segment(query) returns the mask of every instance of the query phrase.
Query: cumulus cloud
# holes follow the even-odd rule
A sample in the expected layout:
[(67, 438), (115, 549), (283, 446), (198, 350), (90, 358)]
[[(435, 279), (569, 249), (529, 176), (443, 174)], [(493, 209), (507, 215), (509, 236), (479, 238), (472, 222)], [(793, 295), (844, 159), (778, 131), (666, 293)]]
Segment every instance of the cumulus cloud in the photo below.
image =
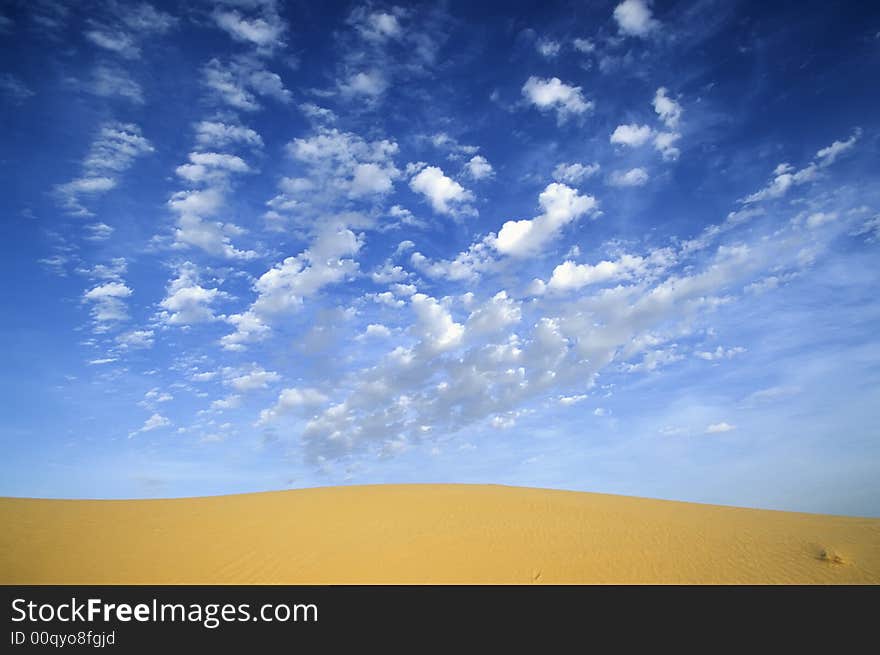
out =
[(575, 38), (572, 42), (572, 44), (577, 51), (581, 53), (590, 53), (595, 51), (595, 45), (592, 40), (583, 38)]
[(572, 116), (580, 115), (592, 109), (594, 103), (584, 98), (581, 87), (565, 84), (560, 79), (555, 77), (547, 79), (530, 76), (522, 88), (522, 93), (529, 103), (533, 105), (543, 112), (550, 111), (555, 111), (557, 116), (557, 122), (562, 125)]
[(133, 330), (120, 335), (116, 339), (116, 343), (123, 349), (144, 349), (151, 348), (154, 343), (154, 330)]
[(306, 167), (309, 173), (309, 177), (285, 178), (281, 181), (281, 193), (269, 202), (274, 218), (281, 219), (305, 206), (320, 204), (320, 210), (339, 205), (342, 199), (369, 199), (383, 196), (391, 192), (401, 173), (395, 165), (394, 158), (399, 149), (397, 143), (391, 140), (383, 139), (368, 141), (356, 134), (320, 125), (312, 135), (295, 139), (286, 145), (287, 154), (297, 163)]
[(552, 40), (547, 40), (541, 39), (536, 42), (536, 51), (544, 57), (550, 59), (557, 57), (559, 54), (561, 49), (561, 45), (559, 42)]
[(410, 261), (415, 268), (432, 278), (441, 279), (446, 279), (455, 281), (476, 279), (480, 273), (491, 268), (494, 263), (494, 247), (483, 241), (471, 245), (468, 249), (460, 253), (452, 260), (433, 261), (417, 251), (410, 256)]
[(220, 189), (214, 187), (200, 190), (190, 189), (174, 193), (168, 202), (169, 208), (178, 215), (177, 225), (174, 232), (175, 246), (179, 248), (196, 247), (210, 254), (228, 259), (251, 259), (256, 257), (256, 252), (249, 250), (242, 250), (233, 246), (230, 237), (241, 234), (242, 230), (233, 224), (205, 219), (216, 215), (224, 205), (224, 192)]
[[(556, 398), (582, 395), (595, 384), (596, 374), (609, 368), (633, 375), (659, 370), (682, 360), (686, 351), (674, 341), (692, 332), (692, 318), (721, 304), (730, 287), (783, 260), (796, 260), (800, 245), (783, 239), (757, 242), (754, 249), (743, 246), (722, 246), (696, 266), (677, 269), (679, 253), (669, 248), (654, 249), (642, 254), (609, 260), (635, 273), (602, 270), (608, 266), (573, 270), (575, 281), (564, 304), (553, 298), (529, 300), (529, 322), (523, 320), (526, 305), (500, 292), (481, 302), (471, 292), (460, 297), (437, 298), (426, 294), (413, 294), (410, 304), (416, 317), (408, 332), (417, 342), (411, 346), (393, 344), (384, 357), (349, 376), (346, 391), (339, 400), (325, 404), (306, 421), (302, 434), (304, 451), (308, 460), (318, 462), (344, 457), (362, 449), (384, 450), (389, 443), (413, 443), (438, 430), (445, 434), (483, 422), (488, 425), (494, 417), (509, 418), (527, 402), (550, 394)], [(595, 292), (582, 292), (596, 276), (617, 283)]]
[(653, 18), (653, 14), (648, 3), (644, 0), (625, 0), (615, 7), (613, 16), (621, 33), (626, 35), (643, 37), (659, 27), (659, 22)]
[(243, 393), (266, 388), (272, 383), (279, 381), (282, 377), (277, 372), (265, 370), (254, 363), (248, 372), (233, 376), (227, 379), (226, 383), (237, 391)]
[(676, 160), (680, 153), (675, 144), (681, 138), (681, 134), (677, 131), (683, 110), (680, 104), (668, 95), (666, 87), (659, 87), (656, 92), (652, 103), (659, 120), (663, 123), (665, 129), (657, 130), (648, 125), (635, 123), (618, 125), (610, 136), (610, 143), (635, 148), (651, 142), (656, 150), (662, 155), (665, 160)]
[(192, 183), (211, 182), (224, 182), (230, 173), (245, 173), (251, 170), (247, 163), (241, 158), (235, 155), (211, 152), (191, 152), (189, 156), (189, 163), (178, 166), (175, 172), (178, 176)]
[(330, 226), (320, 233), (310, 247), (295, 257), (288, 257), (261, 275), (253, 285), (257, 297), (248, 310), (240, 314), (232, 314), (226, 319), (237, 329), (220, 340), (226, 350), (242, 350), (246, 343), (268, 337), (271, 321), (279, 315), (299, 309), (306, 298), (315, 295), (325, 286), (339, 282), (359, 272), (359, 264), (352, 257), (361, 249), (362, 239), (348, 228)]
[(618, 125), (610, 137), (610, 143), (636, 147), (641, 146), (649, 140), (653, 134), (653, 130), (647, 125), (628, 124), (624, 125)]
[(340, 84), (340, 90), (344, 96), (348, 97), (361, 96), (366, 96), (371, 98), (375, 98), (381, 95), (388, 87), (389, 83), (380, 70), (369, 70), (351, 74), (344, 82)]
[(650, 264), (647, 260), (639, 256), (624, 254), (619, 259), (612, 261), (602, 261), (594, 265), (580, 264), (568, 260), (556, 266), (547, 285), (548, 289), (555, 291), (566, 291), (577, 290), (589, 285), (632, 278), (645, 272)]
[(484, 337), (488, 335), (498, 335), (511, 326), (520, 322), (522, 316), (521, 303), (509, 297), (506, 291), (501, 290), (486, 302), (472, 311), (468, 317), (466, 324), (467, 334), (471, 337)]
[(442, 169), (436, 166), (426, 166), (417, 172), (410, 180), (410, 189), (424, 196), (430, 203), (435, 212), (448, 215), (476, 214), (476, 211), (468, 203), (474, 199), (473, 194), (451, 178), (445, 175)]
[(593, 196), (580, 194), (574, 189), (559, 183), (550, 183), (539, 196), (539, 204), (543, 212), (535, 218), (506, 222), (490, 242), (499, 253), (516, 257), (523, 257), (540, 251), (549, 242), (555, 239), (564, 226), (586, 214), (597, 207), (597, 201)]
[(348, 19), (349, 24), (353, 25), (362, 37), (368, 41), (375, 43), (382, 43), (386, 41), (400, 38), (405, 33), (398, 17), (403, 13), (401, 9), (395, 8), (390, 11), (377, 10), (371, 11), (366, 7), (356, 7)]
[(668, 90), (664, 87), (660, 87), (656, 90), (652, 105), (659, 118), (667, 128), (673, 130), (678, 128), (682, 113), (682, 107), (676, 100), (668, 96)]
[(274, 406), (261, 411), (257, 424), (264, 425), (272, 422), (286, 414), (315, 408), (327, 402), (329, 398), (318, 390), (310, 387), (300, 388), (284, 388), (280, 393)]
[(494, 169), (485, 157), (479, 155), (475, 155), (466, 163), (466, 169), (471, 178), (475, 180), (479, 180), (491, 177), (494, 175)]
[(621, 170), (612, 173), (609, 179), (609, 185), (617, 187), (636, 187), (643, 186), (649, 181), (649, 173), (643, 168), (637, 167), (625, 171)]
[(190, 262), (186, 262), (178, 268), (177, 277), (170, 282), (165, 297), (159, 304), (162, 311), (159, 316), (162, 321), (170, 325), (191, 325), (216, 320), (211, 304), (224, 294), (215, 288), (203, 288), (198, 281), (198, 273), (195, 265)]
[(438, 132), (429, 137), (431, 144), (435, 147), (449, 152), (449, 159), (459, 159), (465, 156), (473, 156), (479, 151), (479, 147), (472, 145), (460, 143), (459, 140), (445, 132)]
[(573, 185), (577, 185), (596, 174), (600, 169), (599, 163), (583, 164), (577, 163), (561, 163), (556, 166), (553, 171), (553, 177), (555, 181)]
[(91, 311), (96, 332), (105, 332), (115, 323), (128, 319), (128, 313), (125, 299), (132, 295), (132, 290), (122, 282), (107, 282), (87, 290), (83, 295), (83, 301), (91, 305)]
[(414, 329), (415, 334), (420, 338), (420, 345), (430, 353), (440, 353), (455, 347), (460, 343), (464, 334), (464, 327), (454, 321), (449, 311), (436, 299), (425, 294), (419, 293), (413, 295), (410, 302), (417, 319)]

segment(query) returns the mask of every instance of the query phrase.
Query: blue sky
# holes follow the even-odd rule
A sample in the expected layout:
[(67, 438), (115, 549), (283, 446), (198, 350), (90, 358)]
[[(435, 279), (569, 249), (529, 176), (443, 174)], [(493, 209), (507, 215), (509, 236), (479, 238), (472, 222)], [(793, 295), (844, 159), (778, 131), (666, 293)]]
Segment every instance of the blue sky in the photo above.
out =
[(3, 235), (0, 495), (61, 497), (142, 497), (201, 495), (338, 484), (409, 482), (471, 482), (527, 485), (795, 510), (880, 516), (879, 288), (880, 11), (865, 4), (623, 1), (619, 3), (285, 3), (263, 0), (150, 3), (106, 1), (69, 2), (4, 2), (0, 11)]

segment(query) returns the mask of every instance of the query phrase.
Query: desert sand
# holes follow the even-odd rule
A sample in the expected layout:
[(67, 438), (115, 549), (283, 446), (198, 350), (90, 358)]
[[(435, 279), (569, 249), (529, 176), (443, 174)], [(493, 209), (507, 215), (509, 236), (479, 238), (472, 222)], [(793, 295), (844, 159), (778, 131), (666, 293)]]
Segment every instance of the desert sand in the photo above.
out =
[(202, 584), (487, 583), (510, 584), (561, 583), (880, 583), (880, 519), (808, 514), (718, 506), (589, 493), (484, 485), (377, 485), (322, 488), (214, 497), (156, 500), (55, 500), (0, 498), (0, 584)]

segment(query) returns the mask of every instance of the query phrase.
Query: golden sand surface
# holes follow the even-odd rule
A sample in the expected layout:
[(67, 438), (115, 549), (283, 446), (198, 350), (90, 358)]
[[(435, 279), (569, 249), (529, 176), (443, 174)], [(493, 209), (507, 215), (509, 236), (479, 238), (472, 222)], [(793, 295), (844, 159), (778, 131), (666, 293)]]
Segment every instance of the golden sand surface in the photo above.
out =
[(0, 584), (301, 584), (487, 583), (504, 584), (561, 583), (880, 583), (880, 519), (769, 511), (589, 493), (486, 485), (379, 485), (333, 487), (225, 496), (155, 500), (56, 500), (0, 498)]

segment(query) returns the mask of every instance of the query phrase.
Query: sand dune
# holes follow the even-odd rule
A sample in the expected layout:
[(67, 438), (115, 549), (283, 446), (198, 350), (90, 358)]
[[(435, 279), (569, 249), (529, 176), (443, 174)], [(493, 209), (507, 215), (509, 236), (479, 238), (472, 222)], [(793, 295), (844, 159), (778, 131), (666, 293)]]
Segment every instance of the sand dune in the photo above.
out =
[(0, 584), (80, 583), (105, 584), (261, 583), (294, 584), (403, 583), (880, 583), (880, 519), (817, 515), (715, 506), (586, 493), (481, 485), (382, 485), (312, 489), (219, 497), (105, 502), (0, 498)]

